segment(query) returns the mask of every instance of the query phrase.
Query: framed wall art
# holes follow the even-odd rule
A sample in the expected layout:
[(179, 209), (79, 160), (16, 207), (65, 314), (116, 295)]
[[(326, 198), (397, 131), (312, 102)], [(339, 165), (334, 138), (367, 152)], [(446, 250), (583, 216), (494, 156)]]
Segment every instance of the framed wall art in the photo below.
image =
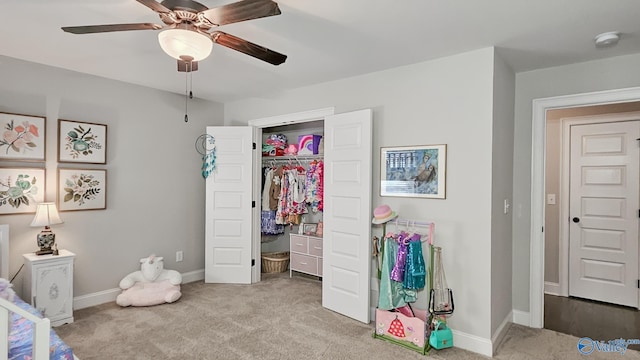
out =
[(106, 209), (106, 185), (107, 171), (99, 169), (66, 169), (58, 168), (58, 191), (57, 195), (59, 211), (94, 210)]
[(391, 147), (381, 148), (381, 196), (415, 197), (424, 198), (445, 199), (446, 189), (446, 145), (423, 145), (421, 146)]
[(25, 161), (32, 161), (45, 162), (45, 117), (23, 115), (7, 113), (0, 113), (0, 123), (2, 136), (0, 138), (0, 160)]
[(77, 163), (106, 164), (107, 140), (107, 125), (58, 119), (58, 162)]
[(303, 227), (302, 232), (303, 234), (308, 235), (315, 235), (317, 231), (317, 223), (304, 223), (300, 225)]
[(45, 188), (45, 169), (37, 168), (0, 168), (0, 214), (4, 215), (26, 213), (35, 213), (37, 203), (44, 202)]

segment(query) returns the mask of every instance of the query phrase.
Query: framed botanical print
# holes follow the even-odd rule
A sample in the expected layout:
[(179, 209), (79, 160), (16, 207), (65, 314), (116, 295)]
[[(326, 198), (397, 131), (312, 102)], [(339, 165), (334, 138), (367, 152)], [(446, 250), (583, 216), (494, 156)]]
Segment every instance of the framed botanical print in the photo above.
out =
[(14, 114), (8, 113), (0, 113), (0, 124), (1, 128), (0, 147), (0, 160), (19, 161), (30, 161), (45, 162), (45, 117)]
[(106, 209), (106, 170), (98, 169), (66, 169), (58, 168), (58, 191), (57, 195), (59, 211), (92, 210)]
[(44, 202), (45, 188), (45, 169), (41, 168), (0, 168), (0, 215), (4, 215), (26, 213), (35, 213), (37, 203)]
[(107, 125), (58, 119), (58, 162), (75, 163), (106, 164), (107, 138)]
[(381, 196), (389, 196), (410, 197), (444, 199), (446, 187), (446, 145), (424, 145), (422, 146), (391, 147), (381, 148)]

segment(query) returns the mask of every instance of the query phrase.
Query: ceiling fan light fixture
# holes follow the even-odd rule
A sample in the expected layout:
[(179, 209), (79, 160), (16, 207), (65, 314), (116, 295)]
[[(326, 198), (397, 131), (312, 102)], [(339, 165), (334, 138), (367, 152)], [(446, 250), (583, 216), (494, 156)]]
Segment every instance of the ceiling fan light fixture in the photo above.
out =
[(208, 57), (211, 53), (213, 47), (213, 43), (211, 39), (205, 35), (195, 31), (175, 28), (164, 30), (158, 34), (158, 38), (161, 48), (170, 56), (176, 59), (181, 59), (182, 56), (187, 56), (193, 58), (193, 61), (199, 61)]

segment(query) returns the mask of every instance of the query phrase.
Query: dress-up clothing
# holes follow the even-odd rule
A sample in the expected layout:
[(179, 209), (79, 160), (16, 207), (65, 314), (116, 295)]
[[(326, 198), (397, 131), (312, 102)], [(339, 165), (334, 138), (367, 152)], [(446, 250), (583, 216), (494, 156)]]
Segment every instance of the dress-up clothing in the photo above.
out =
[(420, 236), (417, 234), (417, 240), (410, 241), (408, 245), (408, 250), (405, 269), (405, 273), (403, 285), (405, 289), (421, 289), (425, 287), (426, 267), (422, 250), (422, 244), (420, 240)]
[(417, 299), (417, 291), (410, 289), (405, 289), (402, 282), (398, 282), (391, 279), (391, 273), (394, 266), (398, 251), (398, 244), (393, 237), (388, 237), (384, 239), (383, 250), (383, 255), (380, 284), (380, 290), (378, 308), (385, 310), (390, 310), (405, 306), (409, 302), (415, 302)]
[(407, 256), (408, 242), (409, 234), (403, 231), (398, 236), (397, 243), (398, 241), (398, 250), (395, 264), (391, 272), (391, 279), (395, 281), (402, 282), (404, 281), (405, 273), (405, 268)]

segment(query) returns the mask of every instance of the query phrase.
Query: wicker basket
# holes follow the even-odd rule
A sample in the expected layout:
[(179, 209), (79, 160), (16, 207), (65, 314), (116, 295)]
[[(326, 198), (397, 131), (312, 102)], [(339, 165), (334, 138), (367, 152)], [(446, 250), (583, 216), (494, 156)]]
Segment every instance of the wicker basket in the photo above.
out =
[(262, 253), (261, 258), (262, 272), (267, 273), (274, 273), (283, 272), (287, 271), (289, 264), (290, 257), (290, 253), (288, 252), (280, 252)]

